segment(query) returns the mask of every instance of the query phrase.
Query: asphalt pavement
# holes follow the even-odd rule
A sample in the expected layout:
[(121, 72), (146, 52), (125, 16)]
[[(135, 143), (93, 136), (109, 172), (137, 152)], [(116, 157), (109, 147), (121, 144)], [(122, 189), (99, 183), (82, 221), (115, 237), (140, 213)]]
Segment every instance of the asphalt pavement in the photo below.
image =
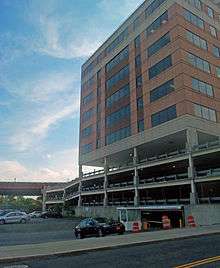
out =
[(10, 224), (0, 225), (0, 247), (3, 246), (21, 245), (28, 244), (44, 243), (49, 242), (66, 240), (70, 240), (74, 239), (73, 228), (80, 220), (66, 219), (34, 219), (30, 222), (25, 224)]
[[(62, 267), (67, 268), (83, 267), (90, 268), (124, 268), (133, 267), (137, 268), (141, 267), (148, 268), (163, 268), (176, 267), (180, 265), (211, 257), (220, 255), (220, 234), (213, 235), (207, 235), (194, 238), (181, 239), (170, 241), (165, 241), (157, 243), (134, 246), (123, 248), (110, 249), (102, 251), (96, 251), (84, 253), (72, 256), (43, 258), (13, 263), (0, 264), (0, 268), (16, 267), (35, 268), (58, 268)], [(216, 268), (220, 267), (220, 262), (213, 262), (209, 264), (201, 266), (200, 267), (205, 268), (209, 267)], [(19, 266), (14, 266), (12, 265), (21, 265)]]

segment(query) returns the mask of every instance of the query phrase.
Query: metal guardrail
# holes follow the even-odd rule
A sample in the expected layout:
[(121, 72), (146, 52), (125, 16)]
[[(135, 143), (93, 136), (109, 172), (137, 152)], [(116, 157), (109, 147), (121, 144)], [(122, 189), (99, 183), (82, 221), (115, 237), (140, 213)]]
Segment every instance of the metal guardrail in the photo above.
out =
[(207, 149), (212, 148), (220, 147), (220, 140), (215, 140), (217, 141), (208, 142), (203, 144), (197, 145), (193, 147), (193, 150), (196, 151)]

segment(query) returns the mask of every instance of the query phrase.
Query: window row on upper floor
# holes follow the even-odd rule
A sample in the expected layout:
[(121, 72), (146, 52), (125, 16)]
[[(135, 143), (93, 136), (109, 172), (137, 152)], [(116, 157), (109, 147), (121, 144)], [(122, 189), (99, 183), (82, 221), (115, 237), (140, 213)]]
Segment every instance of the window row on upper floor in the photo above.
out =
[(93, 128), (93, 126), (91, 125), (83, 129), (81, 133), (81, 137), (84, 138), (88, 137), (92, 134)]
[(114, 67), (124, 60), (127, 59), (128, 59), (129, 55), (129, 48), (128, 46), (124, 49), (109, 62), (106, 65), (106, 72), (107, 72), (111, 71)]
[(129, 125), (128, 127), (122, 128), (107, 135), (106, 138), (106, 145), (108, 145), (120, 140), (121, 140), (131, 135), (131, 129)]
[(129, 104), (125, 106), (113, 113), (112, 113), (106, 117), (106, 127), (110, 127), (117, 123), (121, 120), (127, 118), (131, 119), (130, 118), (130, 104)]
[(106, 82), (106, 89), (109, 90), (111, 88), (117, 83), (121, 80), (122, 80), (129, 76), (129, 65), (127, 65), (123, 68), (120, 71), (114, 75), (109, 79)]
[(92, 151), (93, 149), (93, 144), (91, 143), (90, 143), (83, 145), (81, 148), (81, 152), (82, 154), (86, 154)]
[(130, 94), (130, 88), (129, 84), (128, 84), (124, 86), (110, 96), (106, 99), (106, 107), (109, 108), (113, 105), (114, 105), (114, 103), (118, 101), (124, 97), (129, 96)]
[(83, 113), (82, 116), (82, 122), (84, 122), (88, 121), (92, 118), (95, 113), (95, 109), (94, 108), (90, 108), (90, 109)]
[(94, 92), (92, 92), (90, 93), (84, 97), (82, 99), (82, 104), (85, 105), (89, 103), (93, 100), (94, 96)]
[(195, 115), (202, 118), (210, 121), (217, 122), (217, 120), (216, 111), (214, 109), (207, 107), (204, 106), (199, 104), (194, 104), (194, 109)]
[[(116, 49), (123, 41), (127, 40), (129, 34), (135, 30), (145, 21), (141, 19), (143, 13), (141, 13), (140, 16), (135, 19), (132, 23), (133, 24), (130, 30), (130, 25), (126, 27), (124, 31), (118, 35), (106, 49), (99, 55), (97, 57), (94, 61), (89, 64), (87, 68), (83, 71), (83, 75), (86, 75), (92, 72), (92, 71), (96, 65), (98, 63), (107, 55)], [(202, 11), (206, 12), (206, 13), (210, 18), (214, 19), (215, 17), (215, 11), (209, 6), (205, 7), (201, 0), (186, 0), (184, 1), (199, 10)], [(152, 15), (163, 3), (167, 1), (168, 0), (154, 0), (144, 11), (145, 15), (145, 19), (149, 19), (147, 18)], [(158, 28), (158, 24), (165, 23), (168, 19), (168, 13), (166, 12), (151, 24), (146, 31), (147, 36)], [(204, 28), (204, 21), (189, 11), (187, 12), (186, 10), (185, 16), (190, 22), (196, 25), (201, 28)], [(215, 27), (210, 26), (210, 31), (215, 37), (216, 31)], [(218, 16), (219, 21), (220, 20), (220, 16)]]
[(154, 127), (161, 124), (171, 120), (177, 117), (176, 106), (177, 105), (172, 105), (174, 106), (171, 106), (161, 111), (157, 112), (153, 114), (152, 113), (151, 120), (152, 127)]

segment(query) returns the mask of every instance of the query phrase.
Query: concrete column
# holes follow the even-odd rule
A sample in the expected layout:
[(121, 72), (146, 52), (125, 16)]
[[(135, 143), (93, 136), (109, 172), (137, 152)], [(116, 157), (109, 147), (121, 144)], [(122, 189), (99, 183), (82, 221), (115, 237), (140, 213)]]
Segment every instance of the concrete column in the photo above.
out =
[(187, 131), (187, 149), (191, 151), (193, 150), (193, 147), (198, 145), (199, 144), (198, 139), (198, 134), (196, 129), (192, 128), (188, 128)]
[(78, 207), (81, 207), (82, 205), (82, 198), (81, 194), (82, 188), (82, 180), (83, 178), (82, 165), (79, 165), (79, 196), (78, 203)]
[(46, 188), (44, 185), (44, 188), (42, 190), (42, 210), (43, 212), (46, 211)]
[(64, 187), (63, 196), (63, 202), (62, 211), (62, 215), (64, 215), (64, 209), (65, 205), (66, 193), (65, 188)]
[(196, 190), (195, 179), (195, 173), (194, 164), (191, 151), (189, 153), (189, 162), (188, 173), (188, 177), (190, 181), (191, 188), (190, 197), (190, 203), (191, 205), (195, 205), (198, 204), (198, 195)]
[(137, 148), (135, 147), (133, 151), (133, 159), (134, 171), (134, 175), (133, 179), (135, 192), (134, 199), (134, 206), (138, 206), (139, 204), (139, 192), (138, 188), (139, 184), (139, 179), (137, 165), (138, 161)]
[(108, 172), (107, 159), (105, 156), (104, 161), (104, 195), (103, 206), (108, 206), (108, 194), (107, 194), (108, 180), (107, 174)]

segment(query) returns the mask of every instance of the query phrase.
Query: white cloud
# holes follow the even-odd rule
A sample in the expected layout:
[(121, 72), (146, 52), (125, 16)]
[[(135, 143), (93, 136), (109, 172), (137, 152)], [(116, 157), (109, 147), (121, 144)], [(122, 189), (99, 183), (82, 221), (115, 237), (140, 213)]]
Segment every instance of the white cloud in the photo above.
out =
[(13, 179), (18, 177), (22, 177), (26, 175), (27, 173), (27, 169), (22, 165), (19, 162), (15, 161), (0, 161), (0, 178), (4, 180), (5, 179)]
[(34, 81), (27, 81), (27, 85), (23, 85), (24, 89), (24, 93), (23, 94), (30, 100), (37, 102), (47, 101), (51, 96), (60, 93), (68, 91), (73, 91), (73, 84), (76, 80), (76, 79), (72, 73), (67, 73), (52, 72), (48, 74), (48, 75), (34, 79)]
[(29, 149), (42, 141), (42, 139), (46, 137), (51, 127), (56, 125), (63, 120), (72, 117), (72, 118), (78, 114), (79, 108), (79, 100), (77, 99), (74, 101), (76, 102), (64, 107), (57, 108), (53, 110), (46, 114), (38, 114), (36, 119), (30, 118), (30, 122), (26, 122), (25, 126), (21, 127), (14, 131), (13, 135), (9, 139), (9, 143), (13, 146), (15, 150), (20, 151), (24, 151)]

